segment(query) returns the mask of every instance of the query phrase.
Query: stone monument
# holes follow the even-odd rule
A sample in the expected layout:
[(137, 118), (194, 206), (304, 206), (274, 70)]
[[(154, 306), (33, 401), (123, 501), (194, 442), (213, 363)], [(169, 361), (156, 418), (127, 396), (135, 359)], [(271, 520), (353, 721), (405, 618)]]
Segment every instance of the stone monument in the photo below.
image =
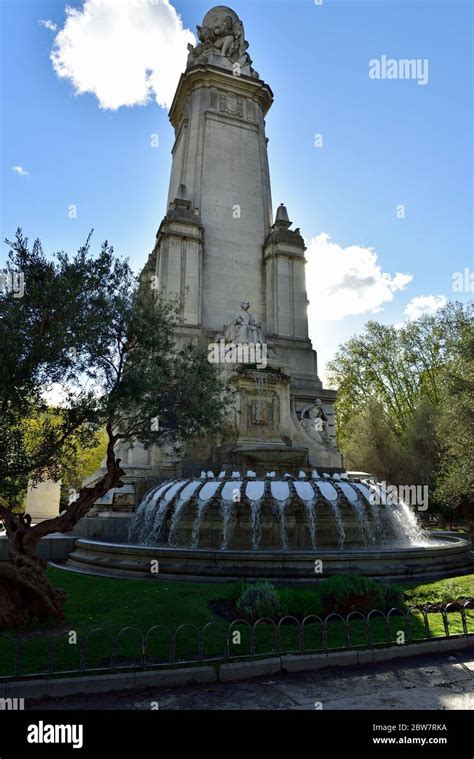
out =
[(242, 22), (231, 9), (219, 5), (208, 12), (198, 29), (199, 45), (190, 47), (186, 71), (181, 76), (169, 115), (175, 134), (167, 210), (142, 277), (143, 286), (158, 286), (165, 296), (180, 301), (183, 315), (176, 340), (193, 341), (214, 358), (234, 393), (223, 434), (172, 450), (147, 449), (140, 443), (119, 453), (123, 463), (125, 488), (108, 494), (78, 526), (82, 535), (68, 561), (69, 566), (93, 572), (150, 578), (150, 564), (158, 562), (160, 578), (259, 579), (315, 583), (316, 564), (324, 563), (324, 576), (350, 572), (394, 580), (406, 577), (429, 578), (471, 570), (470, 541), (438, 532), (434, 542), (422, 531), (411, 508), (403, 501), (387, 506), (384, 485), (348, 478), (336, 446), (333, 409), (336, 393), (323, 387), (318, 377), (316, 354), (308, 337), (304, 241), (298, 229), (293, 229), (284, 204), (272, 213), (265, 119), (273, 100), (272, 91), (252, 67)]
[(273, 92), (253, 68), (242, 22), (234, 11), (223, 5), (211, 9), (197, 28), (199, 44), (190, 46), (186, 70), (180, 78), (169, 115), (175, 134), (166, 213), (158, 229), (155, 246), (142, 273), (142, 282), (159, 288), (165, 296), (180, 301), (183, 317), (178, 339), (199, 344), (206, 351), (217, 341), (266, 348), (265, 369), (246, 361), (222, 364), (222, 371), (235, 393), (236, 402), (229, 410), (228, 425), (220, 439), (195, 442), (177, 454), (173, 451), (144, 450), (142, 446), (119, 452), (131, 482), (188, 474), (207, 466), (219, 469), (242, 467), (291, 471), (303, 467), (321, 468), (329, 473), (342, 470), (341, 456), (335, 444), (334, 409), (336, 391), (323, 388), (317, 372), (317, 356), (308, 337), (307, 300), (305, 277), (305, 244), (299, 229), (293, 229), (285, 206), (281, 204), (273, 217), (265, 119), (273, 102)]

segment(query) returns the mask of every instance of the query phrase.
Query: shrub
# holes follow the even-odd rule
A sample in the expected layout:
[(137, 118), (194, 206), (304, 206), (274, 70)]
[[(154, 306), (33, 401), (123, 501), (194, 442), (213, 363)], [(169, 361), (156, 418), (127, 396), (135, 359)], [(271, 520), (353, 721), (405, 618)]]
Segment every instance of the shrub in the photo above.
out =
[(261, 582), (248, 586), (237, 601), (236, 608), (247, 619), (253, 622), (260, 618), (265, 617), (277, 620), (281, 615), (279, 598), (275, 587), (267, 582)]
[(402, 586), (395, 584), (387, 585), (383, 584), (381, 585), (384, 596), (384, 610), (388, 611), (392, 608), (397, 608), (404, 609), (406, 605), (404, 598), (405, 592)]
[(373, 609), (385, 609), (384, 591), (381, 585), (372, 579), (358, 575), (337, 575), (324, 580), (319, 587), (319, 591), (323, 610), (326, 615), (335, 612), (346, 615), (353, 611), (359, 611), (366, 614)]
[(283, 588), (278, 591), (282, 616), (289, 615), (301, 618), (311, 615), (321, 616), (323, 609), (318, 588), (309, 590), (303, 590), (296, 588)]
[(235, 601), (238, 612), (251, 621), (264, 617), (275, 619), (285, 616), (293, 616), (299, 619), (312, 615), (323, 617), (334, 612), (346, 615), (355, 610), (365, 614), (374, 609), (387, 611), (391, 608), (405, 609), (404, 588), (395, 584), (388, 585), (360, 575), (339, 575), (325, 579), (310, 588), (289, 587), (277, 589), (267, 581), (250, 585), (242, 581), (234, 583), (228, 591), (228, 599)]
[(232, 583), (229, 587), (226, 593), (226, 598), (230, 601), (236, 604), (237, 602), (244, 592), (250, 585), (244, 580), (240, 580)]

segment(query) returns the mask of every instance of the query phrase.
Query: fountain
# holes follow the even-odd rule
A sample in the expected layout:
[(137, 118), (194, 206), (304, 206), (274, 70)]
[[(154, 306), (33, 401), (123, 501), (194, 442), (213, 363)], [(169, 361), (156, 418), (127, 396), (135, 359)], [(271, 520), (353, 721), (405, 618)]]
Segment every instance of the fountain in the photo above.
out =
[(365, 480), (349, 480), (342, 474), (332, 475), (300, 472), (297, 477), (272, 473), (257, 478), (253, 471), (214, 474), (204, 470), (199, 478), (182, 478), (165, 481), (151, 489), (144, 497), (130, 520), (128, 544), (116, 544), (80, 539), (68, 561), (69, 566), (124, 576), (149, 576), (150, 561), (158, 559), (161, 576), (181, 578), (268, 578), (281, 581), (315, 582), (314, 561), (321, 560), (324, 575), (351, 572), (390, 579), (413, 577), (428, 578), (458, 573), (472, 568), (469, 540), (440, 532), (435, 539), (421, 528), (412, 509), (401, 501), (388, 505), (372, 496), (381, 494), (380, 484)]

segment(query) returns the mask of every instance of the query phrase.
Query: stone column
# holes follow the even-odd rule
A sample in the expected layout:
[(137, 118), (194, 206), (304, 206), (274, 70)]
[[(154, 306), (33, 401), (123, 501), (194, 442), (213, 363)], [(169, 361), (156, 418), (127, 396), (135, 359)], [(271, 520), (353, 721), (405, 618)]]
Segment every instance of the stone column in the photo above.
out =
[(259, 319), (264, 321), (265, 314), (262, 269), (262, 247), (270, 230), (272, 217), (270, 185), (264, 117), (270, 106), (273, 98), (270, 88), (260, 80), (242, 75), (235, 76), (225, 68), (194, 65), (182, 75), (170, 112), (170, 118), (176, 133), (168, 201), (169, 205), (183, 190), (198, 215), (205, 232), (202, 262), (202, 326), (206, 329), (221, 330), (237, 310), (242, 300), (249, 300)]
[(308, 304), (305, 281), (304, 259), (305, 246), (299, 230), (290, 230), (291, 223), (283, 203), (278, 209), (276, 218), (265, 244), (264, 254), (266, 289), (266, 312), (267, 334), (276, 337), (285, 337), (301, 339), (308, 339), (307, 308)]
[(172, 203), (158, 231), (156, 244), (152, 256), (152, 261), (148, 265), (148, 270), (153, 272), (156, 287), (171, 300), (178, 300), (183, 310), (183, 325), (188, 326), (200, 326), (202, 317), (202, 257), (204, 233), (199, 214), (196, 209), (192, 209), (190, 200), (178, 196)]

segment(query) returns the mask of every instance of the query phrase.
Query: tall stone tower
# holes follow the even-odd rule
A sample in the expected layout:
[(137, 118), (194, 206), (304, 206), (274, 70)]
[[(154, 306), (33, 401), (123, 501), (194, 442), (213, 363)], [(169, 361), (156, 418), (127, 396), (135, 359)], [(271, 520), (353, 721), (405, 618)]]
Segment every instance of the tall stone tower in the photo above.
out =
[(183, 340), (193, 340), (208, 350), (213, 345), (260, 349), (266, 359), (256, 368), (254, 354), (236, 351), (234, 361), (223, 360), (222, 370), (236, 391), (236, 406), (229, 410), (228, 429), (221, 439), (197, 445), (178, 456), (131, 450), (130, 465), (154, 469), (162, 474), (206, 465), (263, 468), (316, 466), (327, 472), (340, 469), (342, 464), (335, 439), (333, 406), (336, 392), (323, 389), (317, 374), (317, 358), (308, 336), (305, 272), (305, 245), (299, 229), (293, 229), (283, 203), (273, 218), (265, 120), (273, 101), (273, 92), (252, 67), (242, 22), (231, 8), (219, 5), (208, 12), (198, 29), (199, 45), (190, 45), (187, 66), (179, 81), (169, 116), (175, 135), (166, 215), (158, 228), (156, 244), (143, 273), (144, 280), (152, 277), (167, 297), (180, 299), (184, 320), (178, 332)]
[(241, 23), (234, 11), (219, 5), (207, 13), (198, 32), (201, 42), (196, 48), (190, 47), (187, 69), (181, 76), (169, 114), (175, 133), (175, 140), (168, 198), (168, 210), (159, 230), (154, 256), (160, 285), (170, 295), (180, 294), (184, 308), (184, 324), (191, 330), (198, 328), (219, 331), (238, 310), (244, 297), (250, 301), (253, 310), (261, 320), (265, 320), (265, 289), (262, 274), (262, 247), (270, 232), (272, 223), (272, 205), (264, 119), (273, 101), (272, 91), (251, 67)]

